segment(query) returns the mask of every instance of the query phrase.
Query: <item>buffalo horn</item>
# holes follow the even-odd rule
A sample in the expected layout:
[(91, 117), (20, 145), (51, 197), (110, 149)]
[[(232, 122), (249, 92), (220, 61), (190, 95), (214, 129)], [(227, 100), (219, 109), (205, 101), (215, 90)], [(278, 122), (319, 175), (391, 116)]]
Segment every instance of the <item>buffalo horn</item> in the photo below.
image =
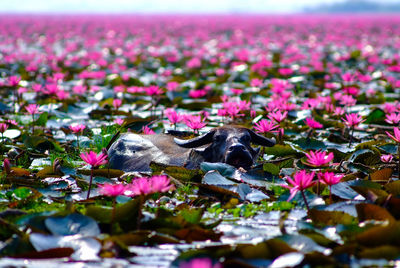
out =
[(275, 139), (269, 139), (263, 136), (258, 134), (251, 130), (248, 130), (249, 134), (250, 134), (252, 143), (258, 144), (258, 145), (271, 147), (275, 145), (276, 143)]
[(183, 140), (175, 138), (174, 139), (175, 143), (180, 146), (186, 148), (194, 148), (198, 147), (211, 143), (213, 140), (213, 136), (215, 133), (215, 131), (209, 131), (209, 132), (200, 136), (187, 140)]

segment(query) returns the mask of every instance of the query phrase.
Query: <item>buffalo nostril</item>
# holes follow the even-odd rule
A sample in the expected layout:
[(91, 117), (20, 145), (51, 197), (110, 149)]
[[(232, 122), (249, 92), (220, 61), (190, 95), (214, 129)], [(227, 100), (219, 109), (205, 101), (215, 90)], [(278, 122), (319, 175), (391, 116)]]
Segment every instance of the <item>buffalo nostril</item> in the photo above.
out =
[(241, 144), (233, 144), (235, 145), (231, 145), (229, 148), (229, 151), (243, 151), (245, 150), (245, 146)]

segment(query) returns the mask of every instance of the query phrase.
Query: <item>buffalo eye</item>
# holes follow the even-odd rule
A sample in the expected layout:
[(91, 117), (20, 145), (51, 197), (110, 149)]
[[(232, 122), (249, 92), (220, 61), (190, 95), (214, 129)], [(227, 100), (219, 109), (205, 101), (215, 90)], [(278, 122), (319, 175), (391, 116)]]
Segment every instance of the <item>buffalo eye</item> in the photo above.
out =
[(241, 139), (242, 142), (249, 143), (251, 139), (250, 136), (251, 135), (244, 135)]
[(224, 135), (215, 135), (214, 137), (214, 141), (217, 143), (223, 142), (226, 138)]

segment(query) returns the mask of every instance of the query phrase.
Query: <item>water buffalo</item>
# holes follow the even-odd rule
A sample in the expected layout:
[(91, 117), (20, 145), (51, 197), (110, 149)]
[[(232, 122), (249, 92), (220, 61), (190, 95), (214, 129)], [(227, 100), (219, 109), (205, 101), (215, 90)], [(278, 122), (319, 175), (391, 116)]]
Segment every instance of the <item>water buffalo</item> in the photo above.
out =
[(129, 133), (123, 135), (111, 145), (108, 151), (110, 167), (128, 172), (137, 171), (151, 171), (149, 165), (151, 161), (167, 165), (184, 166), (191, 169), (197, 168), (201, 162), (224, 162), (236, 167), (250, 168), (253, 164), (259, 152), (259, 148), (255, 149), (251, 147), (251, 143), (264, 146), (273, 146), (275, 141), (262, 136), (244, 127), (232, 126), (216, 127), (203, 135), (187, 140), (178, 139), (166, 134), (144, 135)]

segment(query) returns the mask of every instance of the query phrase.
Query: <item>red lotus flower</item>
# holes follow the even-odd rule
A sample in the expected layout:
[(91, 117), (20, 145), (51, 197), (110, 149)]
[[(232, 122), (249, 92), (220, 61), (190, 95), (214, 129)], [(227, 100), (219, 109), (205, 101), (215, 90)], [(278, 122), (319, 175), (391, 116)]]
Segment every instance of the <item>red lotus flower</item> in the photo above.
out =
[(182, 121), (182, 116), (174, 110), (170, 108), (165, 110), (165, 114), (170, 122), (171, 124), (175, 125), (180, 122)]
[(4, 133), (8, 128), (8, 124), (4, 123), (0, 123), (0, 133)]
[(30, 104), (26, 106), (25, 107), (26, 111), (31, 115), (37, 114), (39, 111), (38, 112), (39, 105), (35, 104)]
[(381, 155), (380, 160), (381, 158), (381, 161), (385, 163), (389, 163), (393, 160), (393, 156), (389, 154), (385, 155)]
[(296, 192), (302, 191), (315, 185), (316, 181), (313, 181), (314, 176), (316, 172), (308, 173), (307, 174), (306, 170), (301, 170), (294, 175), (294, 181), (291, 177), (286, 177), (286, 178), (291, 185), (281, 185), (281, 186), (290, 190), (290, 196), (287, 201), (289, 201), (298, 193)]
[(342, 179), (344, 175), (336, 175), (332, 172), (326, 172), (322, 173), (322, 172), (318, 174), (318, 179), (323, 183), (329, 186), (335, 185), (335, 184), (339, 183), (341, 179)]
[(133, 180), (131, 184), (127, 185), (126, 189), (124, 194), (128, 196), (133, 197), (139, 195), (145, 195), (160, 192), (158, 193), (165, 192), (175, 189), (173, 188), (175, 188), (171, 183), (167, 176), (152, 176), (154, 177), (146, 178), (137, 178)]
[(311, 151), (308, 153), (306, 153), (307, 160), (306, 164), (316, 167), (325, 165), (332, 161), (334, 157), (334, 154), (331, 152), (327, 154), (326, 153), (325, 151)]
[(124, 120), (120, 118), (116, 118), (115, 120), (114, 118), (114, 123), (115, 123), (121, 126), (124, 122)]
[(256, 129), (256, 132), (261, 133), (266, 133), (270, 132), (275, 129), (279, 127), (279, 125), (276, 125), (274, 122), (266, 120), (267, 119), (263, 119), (256, 123), (255, 124), (254, 129)]
[(390, 138), (398, 143), (400, 143), (400, 131), (398, 127), (394, 127), (394, 136), (387, 131), (386, 132), (386, 133)]
[(355, 113), (351, 114), (346, 114), (345, 117), (347, 118), (342, 118), (342, 119), (348, 127), (354, 127), (365, 121), (365, 120), (361, 119), (363, 118), (358, 114), (353, 114)]
[(320, 123), (316, 121), (312, 118), (307, 118), (306, 117), (305, 122), (310, 128), (315, 129), (319, 129), (323, 127), (324, 126)]
[(198, 116), (186, 115), (184, 119), (185, 123), (187, 126), (195, 131), (204, 127), (207, 125), (204, 121), (205, 119), (203, 118), (202, 120), (201, 116)]
[(86, 126), (82, 124), (77, 124), (79, 125), (70, 125), (69, 128), (73, 133), (78, 134), (76, 133), (81, 133), (86, 127)]
[(387, 123), (397, 125), (400, 121), (400, 113), (393, 113), (389, 114), (386, 114), (386, 118), (385, 120)]
[(288, 112), (286, 112), (288, 111), (282, 112), (279, 110), (277, 111), (271, 112), (268, 116), (268, 118), (277, 122), (278, 123), (282, 122), (287, 116)]
[(113, 106), (117, 111), (118, 109), (122, 104), (122, 100), (120, 99), (114, 99), (113, 102)]
[(152, 135), (156, 133), (152, 130), (152, 129), (147, 126), (143, 126), (142, 129), (143, 134), (148, 135)]
[(114, 184), (104, 183), (106, 184), (98, 185), (99, 189), (99, 193), (103, 195), (115, 197), (121, 195), (123, 195), (125, 191), (125, 186), (121, 184)]
[(95, 152), (91, 151), (88, 153), (82, 153), (80, 156), (84, 162), (85, 161), (88, 164), (92, 166), (92, 168), (97, 167), (99, 166), (107, 163), (107, 155), (106, 155), (102, 153), (96, 154)]

